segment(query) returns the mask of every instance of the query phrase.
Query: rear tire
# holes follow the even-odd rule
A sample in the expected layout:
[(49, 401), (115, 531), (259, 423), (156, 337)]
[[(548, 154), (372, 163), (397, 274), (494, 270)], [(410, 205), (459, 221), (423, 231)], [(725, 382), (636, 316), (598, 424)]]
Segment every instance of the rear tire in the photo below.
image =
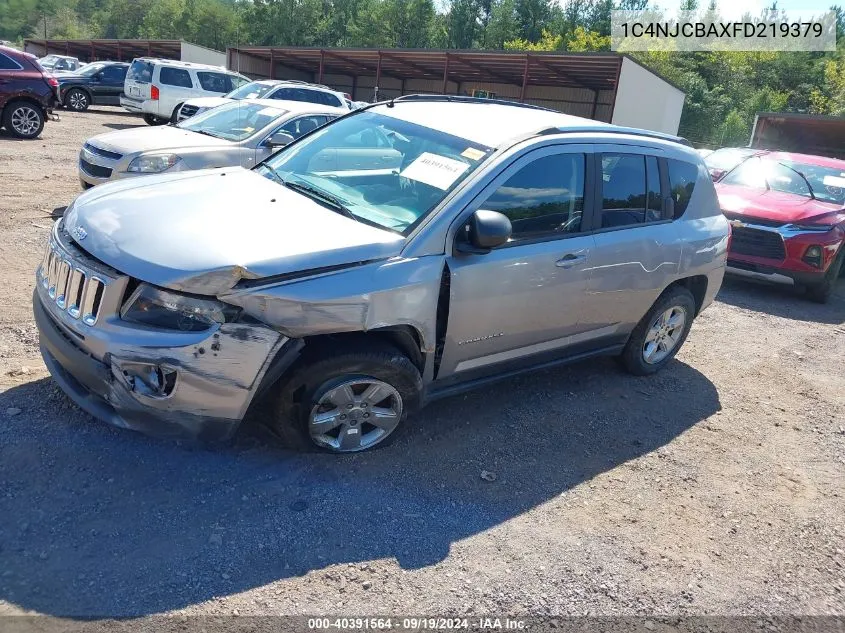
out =
[(632, 332), (620, 358), (621, 363), (631, 373), (639, 376), (652, 374), (660, 370), (672, 360), (683, 344), (688, 334), (695, 314), (696, 306), (694, 298), (690, 291), (682, 287), (676, 286), (666, 290), (658, 299)]
[(32, 139), (38, 137), (42, 132), (45, 122), (45, 114), (42, 108), (39, 106), (27, 101), (13, 101), (6, 106), (3, 112), (3, 125), (9, 133), (18, 138), (25, 139)]
[(144, 114), (143, 119), (148, 125), (153, 126), (157, 126), (166, 124), (169, 120), (160, 118), (157, 116), (149, 114)]
[(91, 102), (89, 94), (85, 91), (74, 87), (73, 89), (69, 90), (65, 96), (64, 103), (65, 107), (73, 111), (82, 112), (87, 110)]
[(394, 440), (403, 427), (408, 415), (419, 407), (423, 386), (419, 370), (403, 353), (387, 344), (358, 342), (328, 349), (317, 347), (298, 361), (289, 371), (289, 378), (280, 380), (273, 408), (272, 428), (288, 447), (301, 451), (356, 452), (384, 446)]
[(839, 252), (825, 274), (822, 281), (816, 284), (805, 286), (805, 295), (809, 300), (822, 304), (827, 303), (832, 295), (836, 283), (840, 275), (845, 257), (845, 246), (840, 246)]

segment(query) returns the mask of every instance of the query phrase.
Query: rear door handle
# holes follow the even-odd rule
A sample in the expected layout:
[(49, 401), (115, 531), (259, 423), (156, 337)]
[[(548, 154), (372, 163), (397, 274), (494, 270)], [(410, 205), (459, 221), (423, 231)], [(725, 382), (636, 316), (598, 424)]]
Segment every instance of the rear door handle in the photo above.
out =
[(573, 254), (571, 253), (564, 256), (560, 259), (556, 261), (555, 265), (558, 267), (567, 269), (582, 264), (586, 261), (586, 255), (582, 254)]

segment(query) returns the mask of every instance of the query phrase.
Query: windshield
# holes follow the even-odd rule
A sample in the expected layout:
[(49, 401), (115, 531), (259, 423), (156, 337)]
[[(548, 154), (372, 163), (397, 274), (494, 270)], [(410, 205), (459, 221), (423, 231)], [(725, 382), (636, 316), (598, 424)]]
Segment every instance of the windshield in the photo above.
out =
[(223, 96), (234, 99), (256, 99), (262, 97), (275, 86), (255, 81), (257, 82), (249, 82)]
[(748, 160), (725, 177), (723, 183), (777, 191), (799, 195), (835, 204), (845, 204), (845, 170), (790, 161), (756, 157)]
[(331, 196), (359, 220), (406, 235), (451, 191), (489, 156), (491, 148), (429, 128), (370, 111), (365, 111), (340, 119), (307, 136), (266, 161), (258, 170), (269, 178), (305, 185)]
[(79, 69), (77, 73), (78, 75), (87, 76), (91, 76), (102, 69), (106, 65), (104, 64), (89, 63)]
[(45, 68), (53, 66), (60, 58), (55, 55), (49, 55), (39, 59), (40, 64)]
[(196, 132), (235, 142), (243, 140), (251, 136), (288, 112), (287, 110), (255, 103), (243, 102), (234, 102), (214, 108), (178, 123), (177, 127)]
[(758, 151), (750, 148), (726, 148), (711, 152), (703, 158), (708, 169), (716, 169), (724, 171), (728, 171), (734, 168), (741, 162)]

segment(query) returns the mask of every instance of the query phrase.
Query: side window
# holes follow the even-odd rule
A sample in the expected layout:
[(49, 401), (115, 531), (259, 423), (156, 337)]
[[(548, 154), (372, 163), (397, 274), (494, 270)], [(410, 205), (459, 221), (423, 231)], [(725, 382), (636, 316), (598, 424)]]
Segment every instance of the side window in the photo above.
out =
[(601, 159), (602, 171), (602, 228), (610, 228), (644, 223), (646, 219), (647, 202), (646, 189), (646, 156), (634, 154), (603, 154)]
[(327, 117), (318, 115), (303, 117), (290, 121), (279, 129), (290, 134), (296, 139), (324, 124)]
[(511, 241), (558, 236), (579, 232), (584, 206), (585, 171), (585, 154), (570, 154), (562, 153), (539, 158), (522, 168), (502, 185), (482, 204), (482, 208), (501, 212), (511, 220), (513, 231)]
[(200, 84), (203, 90), (212, 92), (221, 93), (231, 92), (232, 88), (232, 84), (230, 76), (222, 73), (206, 72), (197, 72), (197, 76)]
[(104, 68), (102, 72), (103, 81), (115, 82), (115, 83), (124, 81), (127, 69), (126, 67), (118, 66), (109, 66)]
[(671, 192), (674, 202), (674, 219), (682, 216), (686, 209), (693, 192), (698, 175), (699, 169), (697, 165), (680, 160), (668, 159), (668, 174)]
[(193, 87), (190, 73), (184, 69), (168, 67), (161, 67), (159, 80), (162, 84), (189, 88)]
[(0, 70), (20, 70), (21, 66), (12, 59), (1, 53), (0, 54)]
[(276, 99), (281, 100), (294, 100), (292, 96), (292, 90), (287, 88), (283, 88), (276, 91), (270, 94), (268, 98)]

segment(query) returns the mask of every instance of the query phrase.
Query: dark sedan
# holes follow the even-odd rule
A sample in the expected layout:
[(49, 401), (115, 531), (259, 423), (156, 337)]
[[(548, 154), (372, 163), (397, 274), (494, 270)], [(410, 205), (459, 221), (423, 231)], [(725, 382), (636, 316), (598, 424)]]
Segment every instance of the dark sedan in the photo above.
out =
[(58, 77), (60, 98), (62, 103), (66, 108), (76, 111), (86, 111), (90, 105), (120, 105), (120, 98), (129, 64), (117, 62), (93, 62), (82, 67), (74, 74), (62, 75)]

